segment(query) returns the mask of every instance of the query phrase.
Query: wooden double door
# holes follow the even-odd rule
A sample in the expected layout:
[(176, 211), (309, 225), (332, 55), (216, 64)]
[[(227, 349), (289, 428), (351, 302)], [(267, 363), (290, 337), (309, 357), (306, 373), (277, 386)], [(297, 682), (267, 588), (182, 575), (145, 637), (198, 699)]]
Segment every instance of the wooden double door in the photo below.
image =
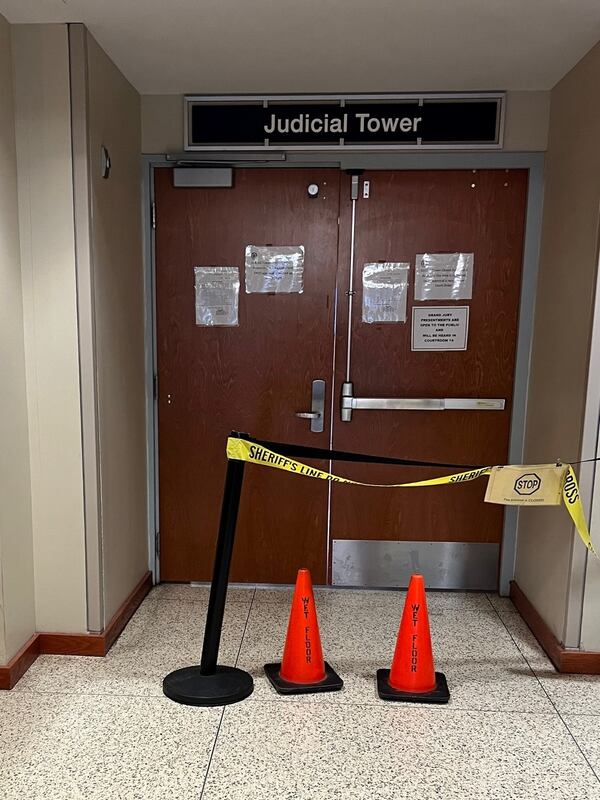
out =
[[(162, 581), (210, 580), (226, 465), (225, 442), (231, 429), (262, 439), (426, 461), (475, 465), (507, 462), (521, 278), (527, 186), (526, 170), (365, 171), (358, 179), (358, 198), (354, 204), (354, 287), (349, 295), (353, 205), (351, 175), (329, 168), (236, 168), (232, 188), (175, 188), (172, 169), (161, 168), (155, 174), (158, 395), (159, 491)], [(246, 469), (231, 580), (289, 584), (300, 566), (309, 567), (316, 583), (330, 581), (333, 540), (365, 540), (499, 543), (502, 535), (503, 507), (483, 503), (484, 482), (432, 489), (393, 490), (334, 485), (251, 465)], [(245, 292), (245, 255), (247, 246), (304, 246), (303, 292), (265, 293)], [(406, 322), (363, 323), (362, 265), (377, 262), (409, 263)], [(415, 256), (422, 254), (473, 253), (472, 296), (466, 300), (415, 300)], [(198, 266), (238, 267), (241, 282), (237, 326), (196, 325), (194, 268)], [(341, 389), (347, 375), (349, 297), (352, 306), (350, 375), (355, 396), (385, 398), (502, 398), (504, 410), (355, 410), (349, 423), (341, 420)], [(468, 338), (465, 350), (414, 350), (413, 308), (468, 306)], [(444, 470), (339, 463), (333, 471), (374, 484), (423, 479)], [(312, 381), (326, 381), (322, 432), (311, 432), (311, 422), (295, 414), (311, 410)]]

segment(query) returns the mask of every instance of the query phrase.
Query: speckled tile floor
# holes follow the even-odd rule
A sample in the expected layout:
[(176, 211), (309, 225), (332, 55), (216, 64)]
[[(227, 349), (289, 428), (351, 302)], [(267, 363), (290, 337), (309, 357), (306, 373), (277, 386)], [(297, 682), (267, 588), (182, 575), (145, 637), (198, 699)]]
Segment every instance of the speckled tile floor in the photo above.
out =
[(163, 697), (160, 683), (167, 672), (197, 660), (209, 592), (206, 587), (162, 585), (152, 591), (106, 658), (41, 656), (12, 692), (0, 692), (0, 799), (5, 800), (282, 800), (447, 800), (600, 800), (600, 678), (557, 675), (509, 600), (489, 594), (427, 593), (436, 667), (446, 673), (452, 695), (448, 707), (383, 703), (376, 697), (374, 669), (389, 665), (402, 608), (403, 592), (315, 590), (325, 656), (346, 680), (343, 692), (282, 698), (263, 677), (262, 664), (280, 659), (292, 590), (233, 587), (228, 596), (220, 661), (249, 670), (255, 676), (255, 692), (246, 702), (224, 708), (203, 709), (180, 706)]

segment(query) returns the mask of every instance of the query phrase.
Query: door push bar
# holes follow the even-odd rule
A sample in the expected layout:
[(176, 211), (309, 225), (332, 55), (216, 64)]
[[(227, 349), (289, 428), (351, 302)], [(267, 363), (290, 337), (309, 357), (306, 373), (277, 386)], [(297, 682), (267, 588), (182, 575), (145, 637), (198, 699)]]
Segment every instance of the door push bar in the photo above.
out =
[(351, 422), (353, 410), (393, 410), (416, 411), (471, 410), (475, 411), (496, 410), (505, 410), (505, 399), (463, 398), (358, 398), (353, 396), (353, 385), (350, 381), (342, 384), (342, 395), (341, 418), (343, 422)]

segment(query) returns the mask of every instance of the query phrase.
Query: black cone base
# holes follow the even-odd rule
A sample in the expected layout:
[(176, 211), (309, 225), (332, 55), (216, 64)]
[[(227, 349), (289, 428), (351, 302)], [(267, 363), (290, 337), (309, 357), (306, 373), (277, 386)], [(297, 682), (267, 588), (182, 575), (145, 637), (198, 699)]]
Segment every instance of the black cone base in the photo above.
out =
[(443, 704), (448, 703), (450, 696), (445, 675), (438, 672), (435, 673), (436, 681), (436, 687), (430, 692), (406, 692), (397, 690), (390, 686), (388, 682), (390, 669), (379, 669), (377, 672), (377, 689), (379, 697), (383, 700), (394, 701), (399, 701), (419, 703), (428, 703)]
[(277, 692), (286, 695), (335, 691), (343, 689), (343, 681), (327, 662), (324, 662), (326, 674), (325, 678), (321, 681), (317, 683), (303, 684), (294, 683), (283, 680), (280, 675), (281, 663), (266, 664), (263, 668), (269, 680)]
[(235, 703), (245, 699), (252, 694), (254, 686), (252, 677), (249, 673), (233, 667), (217, 666), (214, 674), (207, 675), (202, 674), (200, 666), (191, 666), (173, 671), (163, 679), (163, 691), (166, 696), (181, 704), (197, 706), (217, 706)]

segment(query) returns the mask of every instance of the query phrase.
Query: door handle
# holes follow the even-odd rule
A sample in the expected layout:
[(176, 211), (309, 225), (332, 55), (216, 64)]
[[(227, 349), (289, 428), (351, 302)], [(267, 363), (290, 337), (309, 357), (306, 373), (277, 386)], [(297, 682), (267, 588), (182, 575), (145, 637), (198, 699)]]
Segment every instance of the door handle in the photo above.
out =
[(341, 419), (346, 422), (351, 421), (353, 410), (400, 410), (409, 411), (413, 410), (438, 411), (451, 410), (482, 411), (505, 410), (505, 399), (501, 398), (362, 398), (353, 396), (353, 387), (351, 383), (344, 383), (342, 389)]
[(311, 411), (301, 412), (295, 412), (295, 416), (301, 419), (306, 419), (311, 421), (310, 432), (319, 433), (323, 432), (324, 428), (325, 394), (325, 381), (317, 379), (312, 381)]

